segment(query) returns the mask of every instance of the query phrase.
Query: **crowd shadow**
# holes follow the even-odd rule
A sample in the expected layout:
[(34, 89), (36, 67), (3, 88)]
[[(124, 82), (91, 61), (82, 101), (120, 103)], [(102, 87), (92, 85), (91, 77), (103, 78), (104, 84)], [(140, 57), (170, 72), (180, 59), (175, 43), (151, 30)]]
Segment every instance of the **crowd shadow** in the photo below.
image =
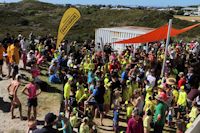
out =
[(106, 131), (113, 131), (113, 129), (109, 128), (110, 129), (106, 129), (106, 126), (98, 126), (98, 130), (99, 129)]
[[(119, 118), (119, 121), (122, 122), (127, 123), (127, 120), (122, 118)], [(106, 117), (109, 119), (113, 119), (113, 117), (108, 115)]]
[(53, 93), (57, 93), (61, 94), (63, 92), (55, 87), (53, 87), (46, 82), (41, 80), (37, 82), (36, 83), (43, 92)]
[(39, 67), (41, 71), (48, 71), (48, 68), (40, 66), (41, 67)]
[[(111, 131), (109, 132), (113, 131), (113, 128), (112, 127), (114, 126), (98, 126), (98, 129), (105, 131)], [(118, 130), (119, 128), (119, 131), (126, 131), (126, 127), (122, 126), (119, 126)], [(107, 128), (105, 127), (109, 127), (109, 129)]]
[(1, 96), (0, 98), (0, 110), (1, 110), (5, 113), (11, 112), (10, 111), (11, 103), (9, 102), (5, 102)]

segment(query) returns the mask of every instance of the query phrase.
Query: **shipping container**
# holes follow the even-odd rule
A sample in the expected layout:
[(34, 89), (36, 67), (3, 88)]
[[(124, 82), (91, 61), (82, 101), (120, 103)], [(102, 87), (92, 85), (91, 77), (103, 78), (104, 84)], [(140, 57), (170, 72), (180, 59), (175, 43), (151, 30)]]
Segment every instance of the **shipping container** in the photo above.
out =
[[(145, 34), (153, 30), (153, 28), (142, 27), (132, 26), (127, 26), (125, 27), (104, 28), (100, 28), (95, 30), (95, 47), (96, 51), (99, 51), (103, 49), (104, 45), (111, 43), (112, 48), (120, 53), (121, 52), (125, 49), (127, 45), (132, 45), (130, 44), (113, 44), (113, 42), (114, 42), (131, 38), (144, 34)], [(139, 43), (138, 45), (134, 45), (134, 47), (136, 47), (140, 45)]]

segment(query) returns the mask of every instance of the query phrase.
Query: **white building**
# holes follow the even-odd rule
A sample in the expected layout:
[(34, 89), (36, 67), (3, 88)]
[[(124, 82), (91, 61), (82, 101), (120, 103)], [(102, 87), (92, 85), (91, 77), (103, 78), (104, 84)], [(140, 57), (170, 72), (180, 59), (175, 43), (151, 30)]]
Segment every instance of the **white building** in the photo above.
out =
[[(123, 27), (105, 28), (100, 28), (95, 30), (95, 38), (96, 50), (102, 50), (103, 46), (108, 43), (111, 43), (113, 49), (119, 51), (117, 52), (122, 52), (125, 48), (128, 45), (126, 44), (113, 44), (113, 42), (119, 41), (135, 37), (140, 35), (145, 34), (153, 30), (153, 28), (142, 27), (130, 26), (125, 26), (127, 27)], [(134, 46), (136, 46), (135, 44)]]
[(200, 4), (198, 7), (198, 16), (200, 16)]
[(187, 7), (180, 9), (184, 11), (184, 15), (187, 16), (200, 16), (200, 6), (196, 7)]
[(118, 7), (114, 7), (110, 9), (113, 10), (130, 10), (130, 8), (126, 8)]

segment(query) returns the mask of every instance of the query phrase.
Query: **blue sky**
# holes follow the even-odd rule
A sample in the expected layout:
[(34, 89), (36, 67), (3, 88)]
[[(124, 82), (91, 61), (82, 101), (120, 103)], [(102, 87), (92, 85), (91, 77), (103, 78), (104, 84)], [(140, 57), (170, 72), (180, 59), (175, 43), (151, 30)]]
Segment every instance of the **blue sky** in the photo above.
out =
[[(144, 6), (181, 6), (196, 5), (200, 5), (200, 0), (40, 0), (42, 1), (51, 3), (62, 4), (104, 4), (109, 5), (107, 4), (118, 5), (126, 5), (139, 6), (137, 5)], [(0, 2), (17, 2), (21, 0), (19, 0), (0, 0)]]

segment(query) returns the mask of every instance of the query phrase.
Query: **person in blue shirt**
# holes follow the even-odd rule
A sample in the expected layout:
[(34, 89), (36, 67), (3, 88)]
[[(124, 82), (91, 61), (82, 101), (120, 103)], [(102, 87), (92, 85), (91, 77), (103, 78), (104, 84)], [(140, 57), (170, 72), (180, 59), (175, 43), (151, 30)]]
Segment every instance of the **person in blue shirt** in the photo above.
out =
[(127, 68), (122, 72), (121, 77), (122, 82), (126, 81), (127, 79), (128, 81), (128, 68)]
[[(104, 109), (103, 111), (104, 99), (105, 89), (103, 85), (103, 81), (102, 80), (98, 80), (96, 83), (95, 89), (94, 89), (92, 94), (90, 96), (85, 103), (88, 104), (89, 102), (89, 105), (92, 99), (92, 102), (93, 106), (94, 104), (98, 107), (95, 109), (95, 118), (96, 118), (98, 110), (100, 113), (101, 125), (103, 125), (102, 120), (103, 122), (103, 113)], [(95, 101), (93, 101), (92, 98), (94, 98)]]
[(115, 109), (113, 115), (113, 128), (115, 133), (116, 133), (120, 130), (118, 129), (119, 127), (119, 109)]
[(88, 73), (87, 80), (88, 85), (91, 84), (92, 81), (94, 80), (94, 76), (92, 70), (90, 69)]

